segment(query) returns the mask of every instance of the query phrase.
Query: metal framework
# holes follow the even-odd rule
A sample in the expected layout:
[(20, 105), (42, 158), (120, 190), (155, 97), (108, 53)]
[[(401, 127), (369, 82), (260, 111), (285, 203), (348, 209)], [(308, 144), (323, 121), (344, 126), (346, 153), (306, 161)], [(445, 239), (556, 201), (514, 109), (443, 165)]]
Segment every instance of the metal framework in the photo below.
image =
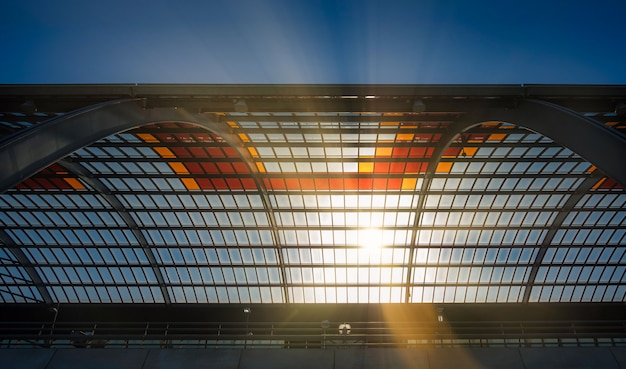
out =
[(288, 305), (292, 304), (423, 303), (471, 305), (478, 303), (623, 303), (626, 299), (626, 173), (622, 162), (626, 155), (625, 118), (613, 110), (626, 99), (626, 86), (294, 86), (96, 85), (92, 86), (0, 86), (0, 127), (4, 138), (0, 143), (0, 218), (1, 299), (5, 306), (41, 301), (50, 304), (217, 304)]

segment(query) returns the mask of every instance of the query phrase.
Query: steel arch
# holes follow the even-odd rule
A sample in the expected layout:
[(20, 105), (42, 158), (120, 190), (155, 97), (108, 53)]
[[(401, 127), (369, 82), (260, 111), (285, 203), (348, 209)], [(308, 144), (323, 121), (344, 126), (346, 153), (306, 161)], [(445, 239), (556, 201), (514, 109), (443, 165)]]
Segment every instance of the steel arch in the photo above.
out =
[[(144, 125), (162, 122), (181, 122), (196, 125), (220, 136), (237, 151), (248, 167), (255, 181), (271, 226), (278, 260), (280, 265), (284, 299), (289, 303), (284, 263), (280, 245), (281, 245), (267, 190), (249, 153), (243, 146), (239, 138), (230, 131), (227, 127), (208, 115), (190, 113), (184, 109), (172, 108), (145, 108), (145, 99), (126, 99), (106, 102), (83, 108), (53, 119), (19, 133), (0, 143), (0, 172), (8, 174), (0, 179), (0, 194), (4, 192), (48, 166), (60, 160), (75, 151), (105, 137)], [(164, 281), (162, 274), (153, 264), (159, 282)], [(163, 295), (166, 301), (170, 300), (169, 295)], [(150, 255), (151, 261), (155, 260), (154, 255)]]

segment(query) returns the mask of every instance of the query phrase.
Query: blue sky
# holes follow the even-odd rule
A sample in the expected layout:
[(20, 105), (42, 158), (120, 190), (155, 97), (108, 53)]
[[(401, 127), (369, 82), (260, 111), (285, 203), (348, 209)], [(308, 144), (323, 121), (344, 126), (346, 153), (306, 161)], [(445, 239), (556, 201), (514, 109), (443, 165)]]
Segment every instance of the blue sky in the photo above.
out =
[(626, 1), (595, 0), (458, 1), (352, 0), (338, 1), (266, 0), (209, 0), (205, 1), (161, 0), (137, 1), (24, 0), (3, 2), (0, 6), (0, 83), (406, 83), (410, 84), (487, 83), (507, 83), (626, 84), (626, 28), (622, 19), (626, 13)]

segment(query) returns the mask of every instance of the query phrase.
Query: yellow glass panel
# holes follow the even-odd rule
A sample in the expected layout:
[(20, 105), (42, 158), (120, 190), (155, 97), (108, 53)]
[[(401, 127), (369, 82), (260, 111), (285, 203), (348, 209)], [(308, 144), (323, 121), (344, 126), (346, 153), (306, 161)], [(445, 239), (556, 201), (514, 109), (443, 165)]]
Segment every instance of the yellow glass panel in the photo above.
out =
[(488, 139), (488, 141), (501, 141), (508, 135), (504, 134), (491, 134)]
[(474, 156), (478, 149), (477, 147), (464, 147), (459, 154), (460, 157), (464, 157), (463, 153), (467, 156)]
[(65, 181), (73, 188), (79, 190), (84, 190), (85, 188), (85, 187), (78, 179), (74, 178), (64, 178)]
[(491, 128), (496, 127), (501, 124), (497, 121), (490, 121), (488, 122), (483, 122), (481, 126), (485, 128)]
[(248, 147), (248, 151), (249, 151), (251, 156), (254, 158), (258, 158), (259, 156), (258, 152), (257, 152), (256, 148), (252, 147)]
[(394, 122), (388, 121), (390, 122), (384, 121), (380, 122), (381, 126), (398, 126), (399, 124), (399, 122)]
[(380, 148), (376, 148), (375, 158), (376, 157), (391, 157), (392, 153), (392, 148), (390, 147), (378, 147)]
[(265, 173), (266, 171), (266, 170), (263, 163), (261, 162), (257, 162), (256, 164), (259, 172), (261, 173)]
[(237, 123), (233, 121), (227, 121), (227, 124), (232, 128), (240, 128), (238, 123)]
[(383, 116), (403, 116), (404, 113), (398, 112), (387, 112), (383, 113)]
[(590, 166), (587, 170), (587, 172), (591, 173), (593, 172), (597, 169), (596, 166), (592, 165), (590, 165)]
[(402, 190), (413, 190), (416, 188), (417, 178), (403, 178), (402, 183)]
[(415, 129), (419, 127), (415, 125), (414, 125), (403, 125), (399, 127), (402, 129)]
[(182, 162), (170, 162), (169, 164), (173, 171), (177, 174), (189, 174), (189, 172)]
[(240, 133), (239, 135), (240, 139), (244, 142), (250, 142), (250, 140), (247, 134), (243, 133)]
[(181, 178), (182, 183), (183, 183), (188, 190), (200, 190), (200, 188), (197, 182), (192, 178)]
[(359, 162), (359, 172), (362, 173), (372, 173), (374, 168), (374, 163), (372, 162)]
[(155, 147), (154, 150), (163, 158), (174, 158), (176, 157), (168, 148), (164, 147)]
[(453, 162), (439, 162), (437, 166), (436, 171), (438, 173), (449, 173), (452, 167)]
[(138, 133), (137, 136), (139, 138), (143, 141), (149, 143), (156, 143), (160, 141), (157, 138), (150, 134), (144, 133)]
[(396, 140), (399, 141), (412, 141), (414, 137), (414, 134), (397, 134), (396, 136)]

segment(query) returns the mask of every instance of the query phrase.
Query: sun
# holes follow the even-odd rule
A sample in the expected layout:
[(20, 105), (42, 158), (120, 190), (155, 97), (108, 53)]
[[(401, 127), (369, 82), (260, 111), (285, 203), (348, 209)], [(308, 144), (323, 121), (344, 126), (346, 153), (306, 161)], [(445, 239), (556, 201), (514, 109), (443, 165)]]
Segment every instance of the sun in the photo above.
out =
[(383, 233), (382, 229), (376, 228), (365, 228), (359, 230), (359, 238), (358, 242), (361, 247), (372, 250), (380, 249), (384, 245)]

